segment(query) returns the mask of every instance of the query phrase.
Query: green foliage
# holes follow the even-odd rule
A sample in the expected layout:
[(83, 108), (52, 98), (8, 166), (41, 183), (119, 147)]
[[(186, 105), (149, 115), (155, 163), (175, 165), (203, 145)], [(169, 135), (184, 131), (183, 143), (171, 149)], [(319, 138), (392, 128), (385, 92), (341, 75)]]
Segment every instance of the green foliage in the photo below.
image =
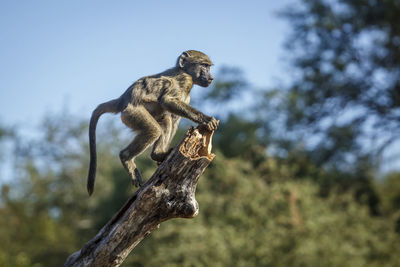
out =
[[(344, 124), (331, 124), (323, 135), (304, 125), (320, 125), (322, 119), (331, 115), (323, 112), (310, 121), (308, 105), (318, 100), (313, 92), (298, 90), (289, 90), (284, 96), (277, 90), (263, 92), (251, 90), (238, 69), (226, 68), (221, 71), (215, 87), (206, 92), (205, 106), (218, 106), (222, 120), (213, 142), (216, 157), (199, 181), (196, 198), (200, 206), (200, 214), (194, 220), (174, 219), (166, 222), (137, 246), (122, 266), (398, 266), (400, 262), (395, 252), (400, 249), (400, 176), (394, 172), (381, 181), (376, 181), (369, 155), (352, 157), (352, 153), (362, 148), (355, 140), (363, 134), (360, 127)], [(103, 119), (99, 124), (98, 141), (98, 172), (94, 195), (89, 198), (86, 192), (86, 178), (88, 165), (87, 122), (64, 112), (60, 115), (45, 117), (38, 139), (27, 140), (18, 134), (8, 136), (15, 141), (15, 166), (14, 181), (2, 183), (0, 202), (0, 258), (0, 266), (61, 266), (69, 255), (83, 246), (118, 210), (133, 192), (130, 180), (119, 162), (118, 153), (132, 138), (131, 133), (123, 130), (116, 124)], [(136, 161), (145, 178), (150, 177), (156, 167), (146, 154)], [(325, 9), (326, 3), (319, 1), (304, 1), (313, 11)], [(251, 100), (248, 108), (238, 104), (249, 95)], [(307, 151), (308, 142), (316, 143), (313, 151)], [(181, 128), (175, 143), (184, 132)], [(289, 127), (284, 127), (282, 121), (287, 121)], [(325, 142), (315, 142), (319, 138)]]
[(243, 118), (236, 115), (231, 114), (220, 126), (214, 138), (216, 145), (216, 149), (220, 150), (225, 156), (230, 157), (235, 157), (246, 156), (243, 154), (249, 153), (254, 146), (260, 145), (261, 139), (257, 135), (257, 129), (260, 127), (257, 123), (249, 121)]
[[(193, 220), (176, 220), (166, 222), (134, 251), (124, 266), (290, 266), (392, 266), (400, 263), (393, 251), (399, 248), (399, 236), (393, 234), (391, 223), (379, 218), (371, 217), (366, 206), (355, 203), (350, 193), (330, 196), (324, 199), (319, 198), (318, 186), (309, 181), (297, 181), (275, 182), (268, 185), (250, 165), (237, 160), (227, 159), (217, 156), (212, 166), (201, 179), (196, 197), (200, 205), (200, 214)], [(271, 169), (271, 175), (279, 173), (279, 169)]]
[[(374, 186), (374, 177), (382, 158), (382, 151), (390, 145), (399, 140), (400, 123), (399, 119), (400, 105), (398, 95), (400, 91), (400, 49), (399, 4), (397, 0), (378, 1), (326, 0), (302, 0), (298, 6), (289, 7), (280, 14), (290, 23), (292, 30), (287, 40), (287, 50), (292, 59), (292, 76), (288, 86), (283, 89), (270, 90), (265, 95), (264, 105), (259, 107), (265, 114), (272, 113), (275, 117), (266, 117), (260, 125), (266, 132), (270, 131), (275, 154), (290, 166), (300, 166), (301, 174), (294, 177), (309, 176), (319, 184), (321, 195), (327, 197), (332, 190), (343, 192), (352, 191), (356, 201), (368, 205), (371, 213), (377, 215), (384, 211), (380, 202), (384, 198)], [(311, 173), (304, 166), (314, 166), (318, 171)]]
[[(375, 185), (382, 200), (382, 214), (372, 217), (368, 204), (355, 201), (354, 196), (357, 189), (351, 186), (344, 190), (338, 187), (331, 187), (330, 193), (321, 195), (321, 186), (315, 178), (332, 175), (294, 154), (286, 160), (268, 157), (261, 146), (247, 150), (247, 156), (241, 155), (226, 157), (220, 151), (199, 182), (196, 197), (200, 206), (200, 214), (193, 220), (176, 219), (166, 222), (135, 248), (123, 266), (341, 266), (394, 266), (400, 264), (397, 256), (393, 251), (399, 250), (400, 237), (396, 232), (396, 221), (394, 217), (398, 209), (398, 177), (394, 174), (381, 183)], [(102, 225), (116, 212), (133, 191), (129, 179), (121, 167), (113, 145), (123, 146), (124, 140), (117, 134), (121, 131), (113, 124), (108, 124), (107, 131), (99, 134), (99, 171), (95, 194), (89, 199), (85, 189), (87, 162), (86, 128), (83, 123), (55, 119), (47, 121), (41, 138), (22, 151), (27, 153), (19, 155), (18, 174), (15, 182), (2, 185), (0, 213), (0, 266), (61, 266), (70, 253), (74, 252), (95, 235)], [(149, 177), (155, 167), (145, 155), (139, 163), (145, 177)], [(60, 147), (51, 154), (39, 154), (53, 147)], [(67, 137), (69, 146), (75, 143), (75, 151), (64, 146)], [(46, 158), (46, 164), (41, 163)]]
[(396, 172), (388, 174), (380, 184), (380, 187), (378, 185), (380, 198), (382, 199), (382, 211), (388, 218), (388, 219), (394, 223), (394, 228), (397, 233), (400, 234), (400, 173)]
[(393, 213), (399, 211), (400, 211), (400, 173), (396, 172), (395, 172), (388, 174), (383, 180), (381, 186), (381, 190), (383, 206), (384, 211), (389, 213)]
[[(108, 216), (120, 208), (111, 209), (121, 203), (115, 198), (116, 204), (107, 203), (106, 210), (100, 209), (99, 204), (103, 204), (114, 192), (112, 188), (120, 186), (108, 179), (121, 169), (119, 161), (110, 148), (118, 137), (114, 133), (115, 127), (109, 127), (108, 137), (110, 141), (99, 146), (100, 160), (108, 163), (99, 165), (97, 180), (101, 180), (101, 184), (97, 186), (95, 196), (89, 199), (85, 190), (88, 161), (87, 128), (85, 122), (78, 120), (72, 116), (63, 115), (46, 118), (41, 126), (42, 134), (37, 140), (25, 141), (18, 136), (15, 137), (16, 157), (15, 176), (13, 181), (8, 184), (2, 183), (2, 194), (0, 200), (0, 236), (2, 240), (0, 247), (0, 266), (60, 266), (71, 253), (75, 251), (90, 239), (97, 231), (101, 222), (108, 220)], [(126, 178), (126, 185), (129, 185), (129, 179), (118, 174), (117, 179)], [(101, 141), (104, 137), (101, 133), (99, 137)]]
[(292, 26), (292, 33), (286, 42), (293, 59), (293, 81), (284, 93), (280, 95), (280, 106), (288, 131), (292, 131), (291, 140), (297, 143), (300, 136), (307, 143), (311, 156), (320, 164), (353, 166), (358, 157), (379, 156), (382, 149), (398, 139), (400, 103), (400, 31), (399, 22), (400, 6), (397, 0), (375, 1), (362, 0), (358, 1), (348, 0), (336, 1), (314, 0), (303, 0), (299, 6), (289, 8), (282, 13)]

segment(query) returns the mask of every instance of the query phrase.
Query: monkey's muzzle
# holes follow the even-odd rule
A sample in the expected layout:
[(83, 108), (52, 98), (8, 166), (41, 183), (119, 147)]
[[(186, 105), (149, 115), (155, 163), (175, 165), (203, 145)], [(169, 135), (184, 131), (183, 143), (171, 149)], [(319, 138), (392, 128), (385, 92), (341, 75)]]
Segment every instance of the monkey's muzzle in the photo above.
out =
[(203, 87), (207, 87), (211, 84), (214, 79), (213, 77), (210, 77), (206, 79), (201, 79), (201, 81), (200, 85)]

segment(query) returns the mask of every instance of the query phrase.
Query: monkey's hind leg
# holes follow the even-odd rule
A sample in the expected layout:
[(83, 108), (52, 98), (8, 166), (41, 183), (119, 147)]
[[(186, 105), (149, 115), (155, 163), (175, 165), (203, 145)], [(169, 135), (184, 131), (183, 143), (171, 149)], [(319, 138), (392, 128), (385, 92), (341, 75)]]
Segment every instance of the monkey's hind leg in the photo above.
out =
[(164, 114), (162, 118), (158, 120), (157, 120), (162, 129), (162, 132), (160, 136), (154, 144), (151, 154), (151, 158), (159, 164), (164, 161), (172, 150), (173, 149), (169, 149), (169, 146), (171, 142), (171, 134), (173, 124), (172, 123), (171, 115), (169, 114)]
[(137, 134), (133, 141), (124, 149), (120, 153), (120, 157), (122, 164), (127, 171), (130, 176), (132, 180), (133, 185), (140, 187), (143, 183), (141, 175), (134, 162), (135, 157), (139, 155), (157, 140), (160, 136), (162, 131), (160, 126), (157, 122), (146, 109), (142, 106), (134, 106), (130, 104), (122, 111), (121, 116), (122, 121), (129, 127)]

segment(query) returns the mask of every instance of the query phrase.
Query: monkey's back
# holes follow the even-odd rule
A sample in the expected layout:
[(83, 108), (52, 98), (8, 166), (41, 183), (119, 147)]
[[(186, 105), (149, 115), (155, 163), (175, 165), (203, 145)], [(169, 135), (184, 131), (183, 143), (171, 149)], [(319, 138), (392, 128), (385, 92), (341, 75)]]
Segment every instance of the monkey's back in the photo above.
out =
[(154, 102), (158, 102), (163, 93), (165, 89), (171, 86), (171, 82), (169, 78), (165, 77), (157, 77), (147, 76), (149, 77), (144, 77), (135, 82), (131, 87), (131, 103), (134, 105), (140, 105), (145, 103)]
[(121, 104), (122, 110), (129, 104), (136, 106), (141, 105), (145, 106), (148, 111), (154, 116), (155, 116), (159, 113), (165, 112), (161, 105), (161, 98), (166, 94), (173, 98), (186, 103), (187, 105), (190, 101), (190, 90), (193, 86), (193, 82), (190, 76), (181, 72), (176, 68), (172, 68), (158, 74), (142, 77), (130, 86), (121, 97)]

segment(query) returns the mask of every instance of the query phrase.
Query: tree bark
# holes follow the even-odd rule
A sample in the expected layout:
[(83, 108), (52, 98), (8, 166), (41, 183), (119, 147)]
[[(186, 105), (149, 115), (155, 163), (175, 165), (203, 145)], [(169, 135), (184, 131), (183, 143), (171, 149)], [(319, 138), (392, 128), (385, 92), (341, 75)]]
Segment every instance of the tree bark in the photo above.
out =
[(120, 210), (99, 232), (94, 238), (84, 245), (82, 249), (70, 255), (63, 267), (78, 266), (119, 266), (138, 243), (154, 230), (158, 228), (161, 222), (174, 218), (193, 218), (199, 213), (199, 207), (195, 197), (195, 192), (198, 180), (201, 175), (214, 157), (211, 151), (211, 141), (213, 133), (202, 127), (191, 127), (182, 140), (172, 151), (167, 158), (158, 168), (152, 176), (125, 204)]

